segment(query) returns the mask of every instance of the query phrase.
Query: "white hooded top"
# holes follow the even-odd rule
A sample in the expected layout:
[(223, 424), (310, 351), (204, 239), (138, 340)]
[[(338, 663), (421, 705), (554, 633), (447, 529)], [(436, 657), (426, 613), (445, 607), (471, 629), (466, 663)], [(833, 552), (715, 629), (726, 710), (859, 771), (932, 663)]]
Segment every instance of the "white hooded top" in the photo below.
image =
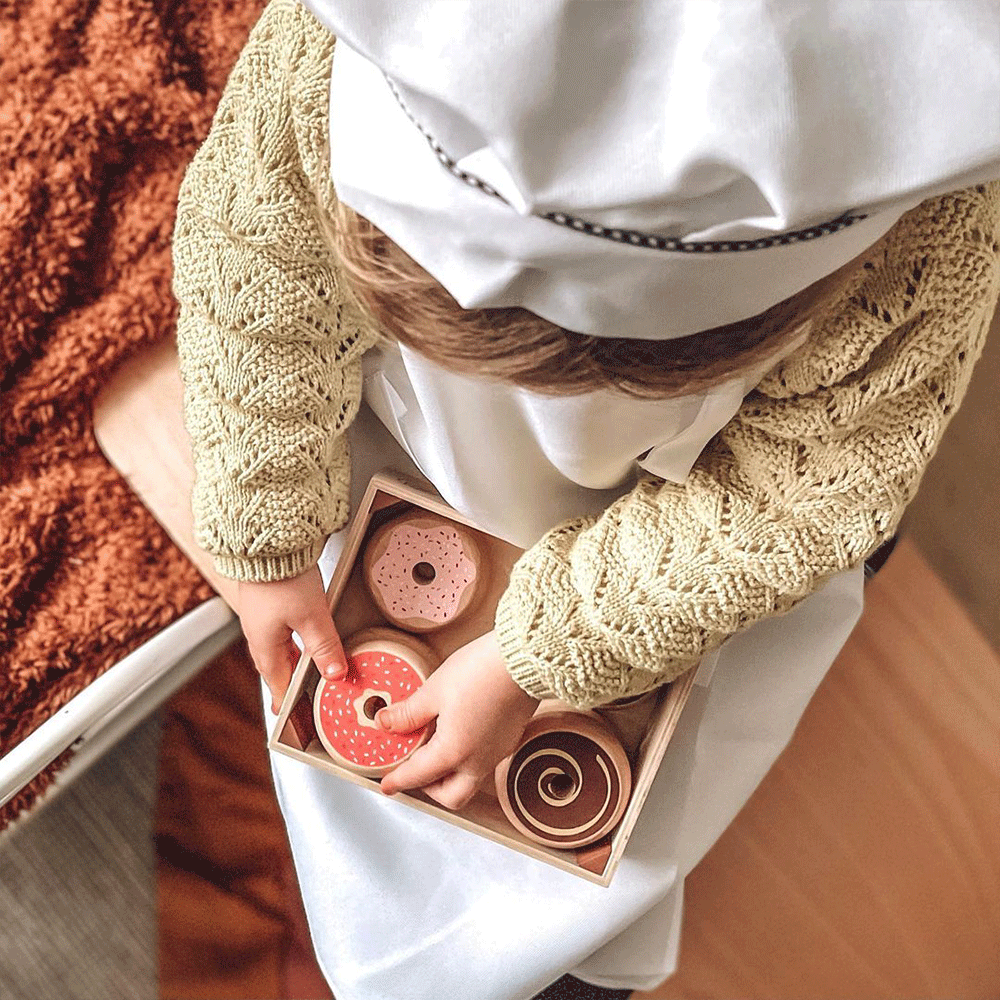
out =
[(569, 329), (593, 335), (662, 339), (681, 336), (757, 314), (843, 265), (881, 237), (903, 213), (928, 197), (1000, 176), (1000, 8), (994, 0), (638, 0), (634, 2), (389, 2), (385, 0), (307, 0), (307, 6), (339, 37), (331, 84), (331, 177), (341, 199), (374, 223), (441, 282), (464, 308), (519, 305)]

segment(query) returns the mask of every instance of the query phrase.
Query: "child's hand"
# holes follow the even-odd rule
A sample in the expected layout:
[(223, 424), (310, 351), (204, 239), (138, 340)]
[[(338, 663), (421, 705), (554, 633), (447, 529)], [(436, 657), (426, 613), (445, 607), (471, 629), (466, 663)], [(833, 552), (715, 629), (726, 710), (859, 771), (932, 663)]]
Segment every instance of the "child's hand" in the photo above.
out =
[(471, 799), (483, 778), (491, 779), (497, 764), (515, 750), (526, 725), (540, 702), (519, 688), (505, 668), (493, 630), (463, 646), (450, 655), (412, 696), (378, 712), (375, 721), (398, 733), (412, 732), (436, 718), (437, 724), (432, 738), (381, 780), (381, 790), (387, 794), (418, 788), (447, 808), (459, 809)]
[(240, 582), (238, 589), (238, 612), (254, 664), (268, 686), (272, 699), (272, 711), (277, 712), (300, 654), (291, 636), (293, 630), (298, 633), (308, 653), (325, 676), (338, 677), (347, 672), (347, 663), (342, 644), (328, 607), (318, 566), (296, 577), (265, 583)]

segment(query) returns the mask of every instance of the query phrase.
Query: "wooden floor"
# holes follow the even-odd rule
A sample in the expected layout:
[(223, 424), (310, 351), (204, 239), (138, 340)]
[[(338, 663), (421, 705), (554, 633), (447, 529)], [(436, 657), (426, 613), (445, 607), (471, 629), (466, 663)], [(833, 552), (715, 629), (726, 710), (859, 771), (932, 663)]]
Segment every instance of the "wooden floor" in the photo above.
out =
[[(905, 539), (867, 590), (863, 618), (811, 703), (790, 745), (739, 816), (689, 878), (679, 971), (647, 997), (670, 1000), (997, 1000), (1000, 964), (1000, 661), (910, 541)], [(218, 660), (171, 703), (165, 728), (159, 817), (160, 987), (163, 1000), (235, 1000), (248, 996), (313, 1000), (323, 995), (287, 863), (287, 845), (269, 784), (257, 682), (248, 659), (229, 655)]]
[(912, 544), (905, 540), (867, 590), (863, 618), (809, 707), (791, 743), (739, 816), (689, 878), (680, 963), (677, 975), (647, 997), (659, 1000), (842, 1000), (847, 997), (868, 1000), (997, 1000), (1000, 986), (1000, 660)]
[(905, 515), (906, 529), (937, 574), (946, 583), (995, 650), (1000, 651), (1000, 311), (998, 307), (982, 356), (975, 367), (966, 397), (947, 430), (940, 449), (927, 470), (918, 493)]

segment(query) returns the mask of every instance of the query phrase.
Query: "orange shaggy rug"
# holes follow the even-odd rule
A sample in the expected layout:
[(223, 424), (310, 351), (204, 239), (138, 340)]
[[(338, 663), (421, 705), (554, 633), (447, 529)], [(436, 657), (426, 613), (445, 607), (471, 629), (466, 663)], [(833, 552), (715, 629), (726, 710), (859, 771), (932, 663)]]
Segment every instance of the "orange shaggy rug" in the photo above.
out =
[[(177, 192), (184, 169), (206, 133), (227, 77), (264, 0), (6, 0), (0, 8), (0, 525), (0, 757), (39, 726), (95, 678), (213, 592), (100, 453), (93, 431), (92, 402), (112, 373), (133, 354), (173, 332), (170, 246)], [(261, 709), (252, 665), (236, 646), (166, 706), (158, 817), (161, 996), (238, 997), (328, 996), (308, 946), (288, 852), (270, 781), (262, 735), (229, 752), (198, 737), (240, 706), (245, 722)], [(68, 751), (0, 811), (0, 830), (32, 805), (68, 757)], [(217, 819), (240, 823), (242, 838), (198, 826), (206, 787), (216, 792)]]
[[(262, 3), (129, 0), (13, 0), (0, 5), (0, 444), (0, 706), (0, 755), (26, 736), (102, 672), (209, 595), (210, 590), (101, 455), (92, 431), (91, 403), (103, 382), (132, 353), (171, 333), (174, 320), (170, 251), (176, 194), (184, 168), (206, 133), (224, 82)], [(57, 762), (0, 811), (0, 827), (33, 803), (61, 762)]]

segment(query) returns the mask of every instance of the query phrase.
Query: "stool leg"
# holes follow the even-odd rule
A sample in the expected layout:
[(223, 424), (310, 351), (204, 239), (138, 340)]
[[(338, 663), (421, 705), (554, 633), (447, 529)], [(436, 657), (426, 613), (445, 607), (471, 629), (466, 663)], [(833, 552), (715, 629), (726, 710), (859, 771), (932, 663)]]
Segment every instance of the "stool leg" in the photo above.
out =
[(864, 577), (866, 582), (873, 578), (876, 574), (883, 566), (895, 548), (898, 541), (899, 535), (897, 534), (891, 537), (865, 560), (864, 567)]
[(632, 991), (610, 989), (589, 984), (567, 974), (536, 995), (532, 1000), (627, 1000), (632, 995)]

